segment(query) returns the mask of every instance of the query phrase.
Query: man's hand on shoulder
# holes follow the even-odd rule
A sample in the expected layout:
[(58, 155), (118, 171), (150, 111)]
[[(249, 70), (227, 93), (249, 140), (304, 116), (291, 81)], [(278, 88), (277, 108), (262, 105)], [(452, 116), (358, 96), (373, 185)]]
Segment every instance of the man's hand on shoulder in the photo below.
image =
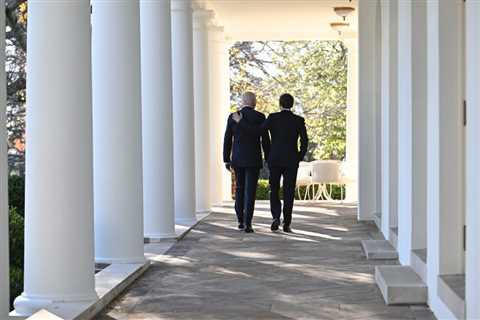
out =
[(242, 113), (240, 112), (236, 112), (232, 114), (232, 120), (233, 120), (237, 123), (239, 123), (243, 117)]

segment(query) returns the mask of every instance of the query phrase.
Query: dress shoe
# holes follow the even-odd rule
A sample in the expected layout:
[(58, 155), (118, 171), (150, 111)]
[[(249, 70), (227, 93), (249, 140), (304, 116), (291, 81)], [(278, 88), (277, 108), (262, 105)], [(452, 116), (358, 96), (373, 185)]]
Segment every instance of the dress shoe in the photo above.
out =
[(291, 230), (290, 226), (283, 226), (283, 231), (287, 233), (293, 233), (292, 228)]
[(238, 228), (240, 230), (244, 230), (245, 229), (245, 225), (243, 223), (239, 223)]
[(254, 233), (254, 228), (253, 230), (252, 226), (246, 226), (245, 231), (247, 233)]
[(279, 219), (274, 219), (271, 226), (271, 231), (277, 231), (279, 228), (280, 223)]

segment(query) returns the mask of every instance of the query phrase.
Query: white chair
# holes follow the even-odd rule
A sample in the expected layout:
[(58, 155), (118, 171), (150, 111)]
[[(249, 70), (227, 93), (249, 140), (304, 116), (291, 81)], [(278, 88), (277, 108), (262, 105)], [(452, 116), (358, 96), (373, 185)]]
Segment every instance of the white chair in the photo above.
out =
[[(307, 162), (300, 162), (297, 175), (297, 179), (296, 186), (298, 194), (298, 198), (301, 199), (300, 187), (306, 187), (306, 191), (305, 193), (304, 200), (308, 199), (310, 195), (309, 191), (312, 184), (312, 168), (311, 163)], [(313, 198), (313, 193), (312, 196)]]
[(312, 186), (318, 185), (318, 191), (315, 193), (314, 200), (318, 200), (322, 198), (329, 201), (333, 200), (331, 195), (332, 189), (331, 187), (329, 191), (327, 185), (336, 184), (341, 184), (340, 169), (340, 161), (334, 160), (319, 160), (312, 162)]

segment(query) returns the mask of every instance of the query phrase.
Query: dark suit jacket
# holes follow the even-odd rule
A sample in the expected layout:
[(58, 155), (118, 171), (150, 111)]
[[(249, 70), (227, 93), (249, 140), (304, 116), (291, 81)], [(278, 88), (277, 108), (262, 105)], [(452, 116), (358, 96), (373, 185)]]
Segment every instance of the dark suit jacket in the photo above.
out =
[[(263, 167), (261, 148), (262, 147), (266, 159), (268, 158), (270, 147), (270, 141), (268, 133), (264, 133), (263, 135), (252, 135), (241, 129), (238, 124), (234, 121), (230, 115), (228, 119), (227, 125), (224, 138), (223, 158), (225, 163), (230, 163), (234, 167)], [(244, 121), (252, 125), (260, 126), (265, 120), (265, 115), (259, 112), (250, 107), (244, 107), (240, 112), (242, 113)]]
[[(270, 167), (297, 167), (300, 161), (302, 161), (307, 151), (308, 143), (308, 138), (304, 118), (296, 115), (290, 111), (285, 110), (280, 112), (270, 114), (265, 122), (259, 126), (253, 125), (248, 121), (241, 120), (238, 125), (243, 129), (249, 132), (254, 136), (262, 135), (269, 131), (271, 137), (271, 147), (269, 156), (267, 160)], [(300, 138), (300, 150), (297, 144)]]

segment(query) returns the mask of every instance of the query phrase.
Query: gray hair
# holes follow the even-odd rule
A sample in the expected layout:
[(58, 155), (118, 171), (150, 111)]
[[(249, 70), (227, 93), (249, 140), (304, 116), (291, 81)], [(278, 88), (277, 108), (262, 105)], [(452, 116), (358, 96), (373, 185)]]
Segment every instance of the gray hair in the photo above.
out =
[(256, 105), (256, 95), (252, 92), (245, 92), (242, 96), (242, 105), (245, 106), (255, 107)]

